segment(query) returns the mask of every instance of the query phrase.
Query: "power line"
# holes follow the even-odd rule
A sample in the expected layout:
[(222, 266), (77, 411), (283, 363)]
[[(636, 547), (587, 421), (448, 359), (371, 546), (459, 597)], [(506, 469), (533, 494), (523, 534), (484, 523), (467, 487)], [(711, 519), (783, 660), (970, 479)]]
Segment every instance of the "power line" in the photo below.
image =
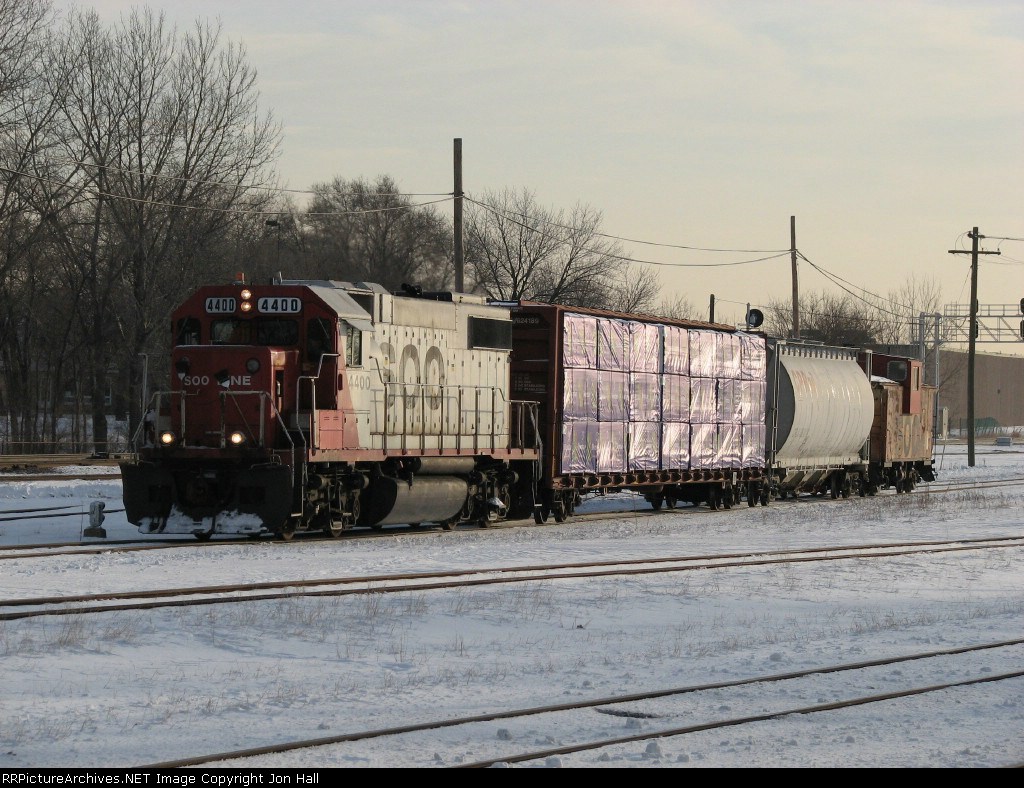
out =
[[(597, 232), (593, 232), (595, 236), (626, 242), (666, 248), (671, 248), (695, 251), (740, 253), (772, 254), (777, 253), (789, 253), (789, 249), (782, 250), (776, 249), (735, 249), (702, 247), (673, 244), (641, 240)], [(493, 205), (466, 196), (466, 199), (475, 204), (513, 222), (512, 216)], [(544, 223), (561, 229), (574, 230), (579, 229), (574, 227), (560, 224), (556, 222), (544, 219)]]
[[(231, 208), (220, 208), (212, 206), (201, 206), (146, 199), (107, 192), (100, 189), (93, 189), (92, 193), (98, 196), (149, 206), (198, 211), (206, 211), (230, 215), (262, 217), (267, 216), (280, 216), (283, 212), (279, 210), (250, 210)], [(383, 213), (415, 209), (453, 200), (454, 196), (448, 195), (440, 199), (407, 205), (346, 211), (316, 212), (301, 212), (303, 217), (352, 216)], [(66, 183), (45, 177), (19, 171), (0, 165), (0, 171), (32, 179), (58, 187), (66, 187)], [(385, 197), (400, 196), (392, 193), (367, 193), (368, 197)], [(230, 188), (245, 188), (238, 185), (226, 184)]]
[[(217, 181), (160, 174), (127, 168), (116, 167), (108, 164), (100, 164), (69, 159), (62, 161), (65, 163), (111, 171), (123, 174), (136, 175), (157, 179), (169, 180), (190, 184), (219, 186), (249, 190), (262, 190), (271, 192), (310, 195), (321, 195), (323, 191), (292, 189), (287, 188), (253, 185), (245, 185), (238, 183)], [(437, 192), (435, 193), (387, 193), (395, 196), (408, 197), (439, 197), (451, 195), (451, 192)], [(374, 193), (362, 192), (339, 192), (339, 196), (358, 196)]]
[[(700, 267), (725, 267), (752, 264), (778, 258), (789, 254), (791, 250), (786, 250), (780, 253), (754, 259), (748, 260), (719, 263), (678, 263), (644, 260), (614, 253), (606, 250), (599, 250), (583, 246), (581, 250), (612, 259), (639, 264), (669, 267), (695, 268)], [(542, 237), (563, 245), (569, 242), (561, 236), (545, 232), (496, 209), (467, 196), (464, 199), (504, 220), (523, 228)], [(566, 230), (578, 230), (579, 228), (568, 227), (551, 222), (543, 222)], [(601, 233), (592, 233), (597, 236)]]

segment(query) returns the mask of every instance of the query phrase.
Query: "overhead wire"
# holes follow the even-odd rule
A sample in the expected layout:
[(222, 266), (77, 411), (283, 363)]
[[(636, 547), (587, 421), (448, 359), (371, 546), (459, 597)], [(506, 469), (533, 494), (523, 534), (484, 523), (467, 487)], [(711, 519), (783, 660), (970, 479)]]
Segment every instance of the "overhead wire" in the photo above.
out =
[[(200, 206), (140, 198), (108, 192), (101, 189), (92, 189), (91, 193), (102, 197), (151, 206), (196, 211), (206, 211), (228, 215), (263, 217), (279, 216), (284, 212), (277, 210), (222, 208), (206, 205)], [(311, 217), (338, 216), (353, 216), (409, 210), (454, 200), (454, 195), (447, 195), (440, 199), (407, 205), (344, 211), (302, 212), (302, 216)], [(47, 177), (19, 171), (0, 165), (0, 170), (11, 174), (33, 179), (43, 183), (61, 187), (68, 184)], [(370, 196), (399, 196), (392, 193), (369, 195)]]
[[(218, 181), (161, 174), (104, 164), (67, 159), (63, 163), (99, 169), (109, 170), (123, 174), (136, 175), (158, 179), (171, 180), (184, 183), (240, 188), (247, 190), (261, 190), (281, 193), (311, 195), (320, 195), (323, 191), (308, 189), (303, 190), (280, 187), (254, 185), (245, 185), (237, 183)], [(431, 197), (454, 196), (454, 192), (414, 193), (401, 193), (389, 192), (389, 196), (412, 197)], [(369, 194), (365, 192), (337, 192), (342, 196), (359, 196)]]
[[(599, 254), (609, 258), (639, 264), (670, 267), (696, 268), (707, 267), (725, 267), (752, 264), (778, 258), (790, 254), (791, 250), (785, 250), (777, 254), (773, 254), (755, 259), (715, 263), (678, 263), (646, 260), (613, 253), (606, 250), (598, 250), (583, 246), (583, 251)], [(566, 239), (551, 233), (547, 233), (489, 205), (478, 201), (473, 198), (464, 196), (465, 200), (511, 223), (523, 228), (540, 236), (562, 244), (566, 243)], [(543, 222), (562, 229), (574, 230), (579, 228), (569, 227), (552, 222)], [(678, 247), (694, 250), (699, 247)], [(719, 251), (735, 251), (733, 250), (715, 250)]]

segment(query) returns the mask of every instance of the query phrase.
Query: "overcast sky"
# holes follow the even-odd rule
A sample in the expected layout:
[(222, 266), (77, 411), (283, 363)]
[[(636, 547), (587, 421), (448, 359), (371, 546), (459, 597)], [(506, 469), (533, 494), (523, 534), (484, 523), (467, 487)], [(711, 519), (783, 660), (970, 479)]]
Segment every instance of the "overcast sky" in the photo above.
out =
[[(1020, 0), (941, 2), (650, 0), (477, 0), (333, 0), (164, 0), (147, 4), (181, 27), (199, 19), (223, 22), (223, 37), (245, 44), (265, 104), (284, 124), (281, 184), (297, 190), (335, 178), (392, 176), (406, 193), (445, 193), (453, 190), (453, 139), (462, 138), (464, 189), (471, 197), (506, 188), (529, 188), (541, 205), (569, 210), (579, 202), (602, 211), (604, 233), (661, 244), (746, 250), (786, 250), (790, 244), (790, 216), (796, 216), (797, 247), (813, 262), (858, 289), (883, 294), (910, 278), (937, 280), (945, 303), (968, 303), (970, 255), (949, 255), (949, 249), (971, 247), (965, 233), (977, 225), (983, 235), (1024, 238), (1024, 8)], [(668, 296), (681, 295), (706, 312), (710, 293), (718, 299), (717, 319), (740, 320), (746, 304), (789, 298), (792, 287), (790, 256), (744, 265), (687, 268), (684, 264), (735, 263), (764, 255), (744, 252), (706, 253), (628, 242), (627, 255), (657, 263)], [(1016, 304), (1024, 294), (1024, 242), (987, 240), (981, 248), (1004, 252), (981, 259), (979, 302)], [(821, 273), (801, 261), (799, 291), (841, 291)], [(94, 8), (109, 22), (138, 2), (100, 0), (75, 4)]]

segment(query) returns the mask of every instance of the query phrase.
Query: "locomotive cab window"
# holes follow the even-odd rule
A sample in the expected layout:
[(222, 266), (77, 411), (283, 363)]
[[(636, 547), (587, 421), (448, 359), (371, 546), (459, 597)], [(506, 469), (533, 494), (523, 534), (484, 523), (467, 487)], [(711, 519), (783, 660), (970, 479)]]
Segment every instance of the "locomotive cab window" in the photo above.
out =
[(345, 343), (345, 354), (346, 366), (351, 367), (358, 367), (362, 366), (362, 331), (355, 327), (347, 323), (343, 323), (340, 327)]
[(315, 363), (319, 363), (323, 355), (334, 352), (332, 339), (333, 327), (330, 320), (323, 318), (312, 318), (307, 322), (306, 355), (307, 360)]
[(469, 321), (469, 348), (512, 350), (511, 321), (474, 317), (470, 316)]
[(251, 344), (251, 321), (246, 321), (235, 319), (214, 320), (211, 325), (211, 343), (217, 345)]
[(211, 325), (211, 344), (254, 345), (285, 347), (295, 346), (298, 342), (298, 326), (296, 320), (275, 318), (241, 319), (231, 318), (213, 321)]
[(179, 346), (188, 345), (197, 345), (201, 343), (200, 322), (197, 318), (187, 317), (177, 321), (175, 337), (175, 345)]

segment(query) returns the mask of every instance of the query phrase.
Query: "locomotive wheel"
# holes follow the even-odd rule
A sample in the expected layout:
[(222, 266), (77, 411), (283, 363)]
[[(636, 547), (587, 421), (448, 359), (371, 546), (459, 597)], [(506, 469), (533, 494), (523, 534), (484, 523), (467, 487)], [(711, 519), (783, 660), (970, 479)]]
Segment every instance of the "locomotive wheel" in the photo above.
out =
[(277, 533), (277, 538), (283, 541), (290, 541), (294, 537), (295, 531), (295, 527), (294, 523), (289, 522)]
[(454, 530), (458, 522), (458, 517), (453, 517), (448, 520), (442, 521), (438, 524), (442, 529), (448, 531)]
[(332, 519), (323, 526), (322, 531), (326, 537), (335, 539), (340, 538), (344, 529), (344, 524), (340, 521), (336, 521)]

